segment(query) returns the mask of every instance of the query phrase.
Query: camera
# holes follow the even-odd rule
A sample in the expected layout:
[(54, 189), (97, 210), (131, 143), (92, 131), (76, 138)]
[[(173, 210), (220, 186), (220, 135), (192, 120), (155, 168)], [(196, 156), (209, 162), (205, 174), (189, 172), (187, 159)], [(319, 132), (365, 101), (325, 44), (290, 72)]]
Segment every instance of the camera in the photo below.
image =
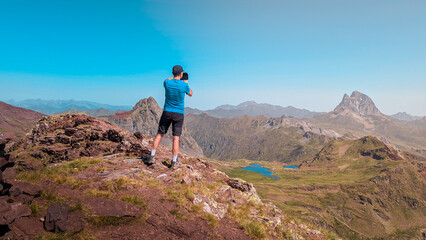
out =
[(182, 77), (181, 80), (188, 80), (188, 73), (184, 72)]

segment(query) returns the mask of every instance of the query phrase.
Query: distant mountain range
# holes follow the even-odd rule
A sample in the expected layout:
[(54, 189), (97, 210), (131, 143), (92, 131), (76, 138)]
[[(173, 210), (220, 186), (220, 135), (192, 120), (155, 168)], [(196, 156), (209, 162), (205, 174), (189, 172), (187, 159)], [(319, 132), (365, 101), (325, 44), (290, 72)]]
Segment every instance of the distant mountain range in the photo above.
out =
[(119, 112), (121, 112), (124, 110), (111, 110), (103, 108), (98, 108), (100, 109), (92, 109), (83, 111), (81, 110), (73, 109), (69, 109), (65, 111), (60, 113), (61, 114), (65, 113), (84, 114), (95, 117), (104, 116), (113, 115)]
[(411, 115), (405, 112), (399, 112), (397, 113), (389, 116), (395, 119), (406, 121), (412, 121), (424, 118), (425, 117), (415, 116)]
[(284, 115), (290, 117), (305, 118), (309, 118), (317, 115), (320, 112), (313, 112), (305, 109), (301, 109), (290, 106), (285, 107), (263, 103), (257, 103), (253, 101), (247, 101), (237, 105), (222, 105), (210, 110), (205, 111), (197, 109), (190, 108), (186, 108), (185, 112), (189, 114), (199, 114), (206, 113), (212, 116), (222, 118), (232, 118), (242, 116), (244, 115), (253, 116), (263, 115), (267, 117), (280, 117)]
[(75, 109), (79, 111), (83, 111), (103, 108), (109, 110), (113, 111), (118, 110), (129, 110), (133, 108), (130, 106), (118, 106), (105, 104), (94, 102), (87, 101), (67, 100), (53, 100), (31, 99), (19, 101), (10, 100), (6, 102), (9, 104), (18, 107), (29, 109), (45, 114), (49, 115), (64, 112), (70, 109)]

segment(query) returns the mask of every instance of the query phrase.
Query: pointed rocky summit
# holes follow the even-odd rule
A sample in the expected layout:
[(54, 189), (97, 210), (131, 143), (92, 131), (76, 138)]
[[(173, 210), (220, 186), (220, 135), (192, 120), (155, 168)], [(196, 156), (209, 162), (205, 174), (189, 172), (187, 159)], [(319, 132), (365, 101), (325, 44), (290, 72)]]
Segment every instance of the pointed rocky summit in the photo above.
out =
[(350, 97), (346, 94), (345, 94), (341, 102), (334, 110), (334, 112), (338, 114), (339, 113), (346, 111), (350, 111), (355, 113), (361, 116), (372, 116), (370, 115), (379, 116), (383, 116), (383, 115), (375, 105), (371, 98), (364, 94), (357, 91), (353, 91)]

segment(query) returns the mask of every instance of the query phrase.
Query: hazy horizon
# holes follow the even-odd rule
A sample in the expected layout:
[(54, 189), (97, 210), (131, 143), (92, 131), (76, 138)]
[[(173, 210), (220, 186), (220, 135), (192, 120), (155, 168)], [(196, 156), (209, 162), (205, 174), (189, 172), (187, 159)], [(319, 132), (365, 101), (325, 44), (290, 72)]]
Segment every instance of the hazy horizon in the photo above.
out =
[[(11, 99), (0, 99), (0, 101), (2, 101), (8, 103), (12, 101), (17, 102), (27, 101), (32, 100), (53, 101), (85, 101), (90, 102), (115, 106), (120, 106), (132, 108), (139, 100), (133, 103), (128, 105), (124, 104), (120, 104), (108, 103), (93, 101), (78, 99), (39, 99), (41, 98), (35, 99), (36, 98), (32, 99), (25, 99), (21, 100)], [(333, 110), (340, 102), (339, 102), (331, 109), (323, 111), (317, 111), (310, 109), (309, 109), (302, 107), (298, 107), (291, 105), (286, 105), (274, 104), (266, 102), (260, 102), (252, 100), (246, 100), (241, 102), (233, 104), (228, 103), (222, 104), (208, 108), (203, 109), (186, 105), (185, 107), (195, 108), (196, 109), (204, 111), (216, 109), (214, 108), (224, 105), (231, 105), (235, 106), (246, 102), (254, 102), (258, 104), (268, 104), (277, 106), (286, 107), (290, 106), (295, 107), (299, 109), (303, 109), (308, 110), (314, 112), (329, 112)], [(160, 106), (161, 108), (164, 103), (164, 102), (163, 98), (158, 99), (154, 97), (154, 98)], [(414, 116), (425, 117), (425, 115), (421, 115), (411, 114), (410, 112), (402, 111), (400, 111)], [(387, 113), (386, 113), (382, 111), (381, 112), (386, 114), (387, 115), (392, 115), (401, 112)], [(351, 95), (351, 91), (350, 93), (346, 93), (346, 94)], [(150, 96), (148, 97), (152, 97), (154, 96)]]
[(194, 90), (194, 97), (186, 99), (186, 106), (206, 110), (225, 104), (236, 105), (245, 101), (297, 107), (319, 112), (328, 112), (339, 104), (344, 94), (357, 90), (368, 95), (382, 112), (389, 115), (401, 112), (419, 116), (426, 116), (426, 43), (426, 1), (416, 0), (411, 2), (391, 0), (365, 1), (283, 1), (273, 0), (266, 2), (236, 0), (208, 2), (191, 0), (185, 1), (74, 1), (70, 2), (41, 0), (36, 2), (12, 1), (7, 0), (0, 3), (0, 71), (1, 100), (48, 99), (78, 99), (113, 105), (133, 105), (140, 99), (152, 96), (162, 105), (164, 101), (163, 79), (170, 77), (172, 65), (181, 64), (189, 74), (190, 87)]

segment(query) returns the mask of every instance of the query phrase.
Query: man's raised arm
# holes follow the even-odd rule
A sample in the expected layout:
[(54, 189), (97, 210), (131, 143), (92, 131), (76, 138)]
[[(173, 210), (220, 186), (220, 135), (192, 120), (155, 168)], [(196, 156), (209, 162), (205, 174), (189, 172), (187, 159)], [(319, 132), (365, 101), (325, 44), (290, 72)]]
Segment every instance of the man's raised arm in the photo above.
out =
[[(188, 92), (190, 93), (187, 93), (189, 97), (192, 97), (193, 93), (192, 89), (191, 89), (188, 87), (190, 91)], [(188, 85), (188, 80), (184, 80), (184, 83), (185, 81)]]

